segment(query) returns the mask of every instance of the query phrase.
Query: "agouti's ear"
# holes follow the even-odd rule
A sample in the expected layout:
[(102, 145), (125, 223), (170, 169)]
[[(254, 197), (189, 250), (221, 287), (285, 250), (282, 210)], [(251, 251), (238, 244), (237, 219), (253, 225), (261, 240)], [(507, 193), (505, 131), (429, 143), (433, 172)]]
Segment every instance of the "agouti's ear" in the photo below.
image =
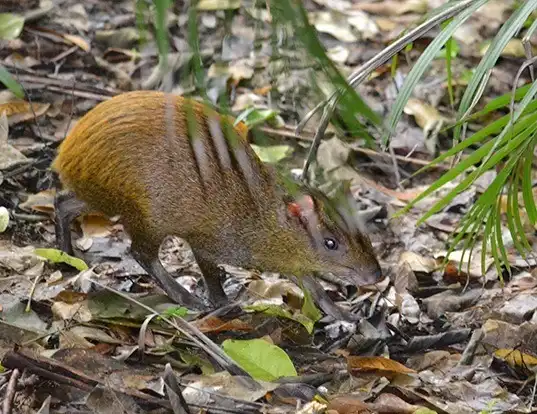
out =
[(290, 215), (296, 217), (300, 219), (307, 219), (314, 211), (314, 203), (312, 197), (308, 195), (303, 195), (299, 200), (294, 201), (287, 204), (287, 208)]

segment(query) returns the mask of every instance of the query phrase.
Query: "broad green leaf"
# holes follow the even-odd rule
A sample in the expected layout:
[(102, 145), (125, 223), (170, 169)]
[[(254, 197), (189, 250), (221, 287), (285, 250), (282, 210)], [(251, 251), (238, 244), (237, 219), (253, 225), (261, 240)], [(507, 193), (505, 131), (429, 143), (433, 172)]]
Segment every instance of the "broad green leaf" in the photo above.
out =
[(171, 307), (167, 308), (163, 313), (162, 311), (162, 316), (167, 317), (181, 317), (181, 318), (187, 315), (189, 311), (187, 308), (180, 306), (176, 307)]
[(251, 146), (254, 151), (261, 160), (266, 163), (274, 164), (291, 155), (293, 151), (293, 147), (286, 145), (262, 146), (258, 146), (252, 143)]
[(245, 307), (245, 310), (258, 312), (262, 312), (268, 315), (274, 316), (281, 317), (297, 322), (304, 326), (309, 334), (313, 333), (314, 324), (318, 319), (314, 320), (310, 318), (305, 314), (297, 313), (294, 314), (292, 313), (284, 307), (279, 305), (251, 305)]
[(80, 271), (88, 270), (88, 265), (82, 260), (78, 258), (69, 255), (61, 250), (49, 248), (38, 248), (34, 250), (35, 254), (44, 258), (54, 263), (64, 263), (69, 265), (75, 268)]
[(250, 130), (253, 127), (264, 123), (270, 120), (275, 118), (279, 113), (279, 111), (271, 109), (262, 109), (250, 108), (240, 113), (235, 122), (235, 125), (242, 120)]
[(308, 289), (302, 288), (304, 295), (304, 302), (302, 308), (302, 313), (310, 320), (316, 322), (321, 319), (322, 315), (321, 311), (317, 308), (310, 292)]
[(19, 84), (7, 70), (7, 69), (0, 64), (0, 82), (4, 85), (20, 99), (24, 98), (24, 91), (20, 84)]
[(20, 34), (23, 28), (24, 24), (24, 17), (20, 15), (16, 14), (6, 13), (0, 13), (0, 39), (7, 40), (12, 40), (17, 38)]
[(235, 340), (227, 339), (222, 344), (222, 348), (232, 359), (255, 379), (269, 382), (274, 381), (282, 377), (297, 376), (296, 370), (289, 356), (279, 347), (261, 339), (243, 340)]

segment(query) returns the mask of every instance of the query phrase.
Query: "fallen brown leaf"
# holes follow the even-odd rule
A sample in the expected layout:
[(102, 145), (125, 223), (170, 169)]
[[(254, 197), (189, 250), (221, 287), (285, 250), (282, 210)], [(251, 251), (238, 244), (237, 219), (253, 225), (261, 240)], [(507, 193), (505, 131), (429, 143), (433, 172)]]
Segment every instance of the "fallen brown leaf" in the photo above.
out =
[(0, 113), (5, 112), (8, 118), (8, 123), (10, 126), (21, 122), (32, 120), (45, 114), (50, 106), (48, 103), (39, 103), (33, 102), (31, 105), (29, 102), (22, 100), (15, 100), (0, 104)]
[(356, 374), (360, 372), (377, 372), (385, 376), (388, 374), (409, 374), (417, 372), (407, 367), (396, 361), (382, 357), (371, 357), (351, 356), (347, 358), (348, 369), (352, 374)]

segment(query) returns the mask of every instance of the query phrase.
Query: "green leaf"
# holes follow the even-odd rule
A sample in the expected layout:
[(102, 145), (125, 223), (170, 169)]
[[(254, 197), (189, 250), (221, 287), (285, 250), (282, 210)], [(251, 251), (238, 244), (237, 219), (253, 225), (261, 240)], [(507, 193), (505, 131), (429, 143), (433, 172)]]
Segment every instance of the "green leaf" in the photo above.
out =
[(156, 9), (155, 16), (155, 22), (156, 40), (158, 48), (159, 54), (159, 64), (167, 71), (168, 61), (169, 45), (167, 25), (167, 16), (168, 10), (171, 5), (170, 0), (154, 0), (155, 5)]
[(24, 91), (20, 84), (17, 82), (7, 70), (7, 69), (0, 64), (0, 82), (4, 85), (20, 99), (24, 98)]
[(263, 146), (258, 146), (252, 143), (251, 146), (254, 151), (263, 162), (273, 164), (278, 163), (278, 162), (292, 154), (293, 150), (292, 146), (285, 145)]
[(187, 308), (181, 306), (179, 307), (171, 307), (167, 308), (164, 312), (163, 311), (161, 316), (166, 317), (181, 317), (181, 318), (187, 315), (189, 311)]
[(24, 24), (24, 17), (20, 15), (16, 14), (6, 13), (0, 13), (0, 39), (7, 40), (12, 40), (17, 38), (20, 34), (23, 28)]
[(239, 115), (234, 123), (236, 124), (242, 120), (250, 130), (253, 127), (264, 123), (276, 117), (280, 112), (272, 109), (257, 109), (252, 107), (252, 108), (247, 109), (240, 114)]
[(523, 165), (522, 186), (522, 190), (525, 210), (531, 222), (534, 226), (537, 221), (537, 209), (535, 203), (531, 186), (532, 178), (532, 165), (533, 157), (526, 157)]
[(455, 101), (453, 89), (452, 59), (455, 58), (459, 50), (457, 42), (451, 36), (446, 43), (445, 47), (446, 55), (446, 63), (447, 85), (448, 95), (450, 100), (450, 104), (453, 109), (454, 106), (454, 101)]
[(207, 360), (203, 359), (198, 355), (192, 352), (185, 350), (179, 350), (179, 354), (182, 360), (187, 364), (192, 367), (199, 367), (201, 370), (203, 375), (211, 375), (215, 373), (215, 370), (212, 364)]
[(248, 311), (262, 312), (268, 315), (274, 316), (281, 317), (297, 322), (304, 326), (304, 327), (310, 335), (313, 331), (314, 325), (318, 319), (313, 320), (304, 314), (298, 313), (293, 314), (288, 310), (282, 306), (278, 305), (251, 305), (243, 308)]
[(75, 268), (80, 271), (86, 270), (90, 267), (82, 260), (78, 258), (69, 255), (61, 250), (48, 248), (38, 248), (34, 250), (35, 254), (44, 258), (54, 263), (64, 263), (69, 265)]
[[(506, 145), (495, 152), (495, 154), (485, 163), (483, 163), (480, 169), (473, 172), (443, 199), (439, 200), (424, 217), (420, 218), (421, 223), (450, 202), (458, 192), (462, 191), (472, 183), (474, 179), (478, 177), (478, 173), (494, 166), (501, 158), (506, 156), (532, 134), (535, 129), (535, 122), (537, 122), (537, 112), (518, 121), (503, 137), (502, 142)], [(479, 162), (489, 153), (493, 145), (499, 145), (493, 140), (491, 140), (472, 153), (453, 168), (447, 172), (409, 203), (402, 209), (396, 213), (396, 217), (410, 210), (414, 205), (463, 173), (475, 164)], [(430, 165), (447, 158), (447, 154), (453, 155), (460, 151), (471, 143), (475, 143), (480, 141), (486, 137), (485, 132), (492, 124), (460, 143), (450, 150), (433, 160)]]
[(269, 382), (274, 381), (282, 377), (292, 377), (297, 376), (296, 370), (288, 355), (279, 347), (261, 339), (243, 340), (233, 340), (227, 339), (222, 344), (222, 348), (232, 359), (255, 379)]
[(322, 315), (321, 311), (317, 308), (312, 297), (311, 293), (308, 289), (302, 288), (304, 295), (304, 302), (302, 308), (302, 312), (306, 317), (314, 322), (316, 322), (321, 319)]

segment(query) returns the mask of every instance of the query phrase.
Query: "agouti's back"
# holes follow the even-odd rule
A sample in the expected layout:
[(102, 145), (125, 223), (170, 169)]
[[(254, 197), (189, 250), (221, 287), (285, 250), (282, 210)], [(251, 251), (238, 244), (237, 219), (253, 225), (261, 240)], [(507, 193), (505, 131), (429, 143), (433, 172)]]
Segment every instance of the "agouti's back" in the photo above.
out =
[(153, 253), (167, 235), (180, 236), (189, 242), (199, 263), (226, 264), (299, 275), (316, 271), (329, 271), (357, 282), (372, 283), (380, 277), (380, 269), (368, 239), (343, 216), (331, 217), (323, 206), (329, 201), (320, 196), (308, 195), (298, 209), (290, 207), (293, 196), (286, 194), (273, 170), (262, 164), (246, 141), (247, 129), (242, 123), (232, 128), (233, 120), (220, 115), (202, 104), (189, 99), (152, 91), (139, 91), (122, 94), (98, 105), (80, 120), (60, 147), (54, 166), (65, 186), (90, 207), (111, 216), (120, 215), (133, 240), (133, 248)]

